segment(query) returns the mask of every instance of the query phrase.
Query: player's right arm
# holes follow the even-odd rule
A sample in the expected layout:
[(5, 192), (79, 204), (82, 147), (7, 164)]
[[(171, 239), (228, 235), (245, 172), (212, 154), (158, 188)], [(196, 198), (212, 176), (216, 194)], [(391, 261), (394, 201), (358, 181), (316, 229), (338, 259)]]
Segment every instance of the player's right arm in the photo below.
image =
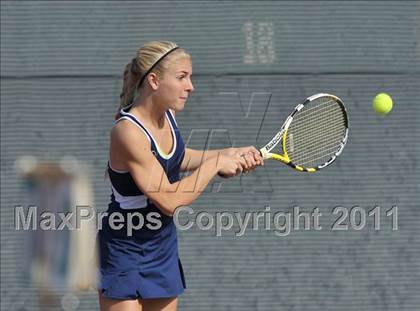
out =
[(130, 173), (139, 189), (165, 214), (172, 215), (177, 207), (189, 205), (200, 195), (211, 180), (218, 173), (229, 176), (234, 176), (241, 172), (246, 165), (240, 156), (226, 156), (222, 155), (211, 158), (205, 161), (190, 175), (177, 182), (171, 184), (168, 179), (161, 165), (151, 151), (151, 145), (145, 134), (140, 131), (138, 127), (128, 121), (120, 121), (113, 128), (111, 132), (111, 142), (110, 149), (120, 163), (125, 163), (126, 168)]

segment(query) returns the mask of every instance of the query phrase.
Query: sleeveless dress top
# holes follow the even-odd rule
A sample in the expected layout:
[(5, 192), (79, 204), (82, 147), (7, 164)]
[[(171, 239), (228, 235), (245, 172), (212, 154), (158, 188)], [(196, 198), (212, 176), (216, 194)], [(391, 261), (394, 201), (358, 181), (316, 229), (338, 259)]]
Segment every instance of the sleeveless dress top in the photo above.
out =
[[(172, 218), (162, 213), (137, 186), (129, 172), (114, 170), (108, 162), (108, 171), (111, 183), (112, 193), (106, 216), (102, 218), (102, 226), (98, 233), (98, 238), (100, 265), (100, 290), (105, 297), (113, 299), (144, 299), (176, 297), (182, 293), (186, 287), (182, 266), (178, 253), (178, 246), (176, 228)], [(121, 109), (121, 117), (116, 121), (127, 120), (133, 123), (146, 135), (151, 145), (151, 151), (159, 162), (171, 183), (180, 181), (180, 167), (185, 151), (185, 146), (174, 117), (170, 111), (165, 112), (170, 126), (173, 140), (173, 147), (169, 155), (163, 152), (150, 132), (135, 116)], [(117, 229), (111, 227), (111, 215), (116, 213), (122, 214), (114, 218), (114, 223), (118, 225)], [(135, 229), (129, 230), (128, 225), (130, 220)]]

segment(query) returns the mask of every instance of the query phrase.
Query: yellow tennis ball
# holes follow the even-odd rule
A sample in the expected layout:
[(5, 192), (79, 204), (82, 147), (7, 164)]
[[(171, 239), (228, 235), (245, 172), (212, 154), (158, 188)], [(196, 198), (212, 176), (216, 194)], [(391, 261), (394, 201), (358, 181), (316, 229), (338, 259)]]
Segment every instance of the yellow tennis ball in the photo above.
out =
[(384, 93), (378, 93), (373, 100), (373, 107), (375, 111), (376, 112), (383, 115), (388, 114), (392, 109), (393, 105), (393, 101), (391, 97), (388, 94)]

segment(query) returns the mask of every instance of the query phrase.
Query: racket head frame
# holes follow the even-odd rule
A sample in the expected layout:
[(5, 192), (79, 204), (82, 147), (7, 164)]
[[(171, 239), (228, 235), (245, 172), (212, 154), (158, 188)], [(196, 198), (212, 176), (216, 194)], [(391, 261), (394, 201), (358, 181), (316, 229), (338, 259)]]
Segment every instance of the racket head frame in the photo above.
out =
[[(296, 106), (291, 114), (287, 118), (280, 130), (266, 145), (259, 150), (261, 155), (265, 159), (273, 159), (282, 162), (299, 171), (304, 172), (315, 172), (326, 167), (335, 161), (335, 160), (342, 152), (347, 142), (349, 126), (347, 112), (343, 102), (340, 98), (334, 95), (325, 93), (318, 93), (309, 97), (302, 103)], [(286, 138), (288, 129), (293, 120), (294, 115), (314, 100), (321, 98), (322, 97), (329, 97), (339, 104), (343, 112), (345, 120), (345, 127), (346, 125), (345, 133), (339, 147), (329, 160), (322, 164), (315, 167), (307, 168), (297, 165), (291, 161), (287, 153), (286, 146)], [(280, 142), (282, 140), (282, 145), (283, 155), (271, 152)]]

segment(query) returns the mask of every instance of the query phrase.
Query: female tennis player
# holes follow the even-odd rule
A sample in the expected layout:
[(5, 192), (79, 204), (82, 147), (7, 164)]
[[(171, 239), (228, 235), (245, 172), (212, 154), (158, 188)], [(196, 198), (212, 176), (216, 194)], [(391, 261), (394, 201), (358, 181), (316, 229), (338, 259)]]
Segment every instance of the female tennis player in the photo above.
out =
[[(107, 171), (112, 185), (111, 202), (108, 209), (108, 216), (104, 217), (98, 237), (100, 256), (100, 272), (99, 303), (102, 311), (147, 310), (176, 310), (178, 297), (186, 287), (181, 263), (178, 254), (176, 229), (172, 216), (177, 208), (194, 202), (214, 176), (232, 177), (255, 168), (263, 163), (259, 153), (253, 146), (220, 150), (206, 151), (193, 150), (185, 147), (175, 120), (175, 114), (183, 109), (188, 97), (194, 89), (191, 79), (192, 71), (191, 56), (174, 43), (165, 41), (155, 41), (148, 43), (138, 50), (135, 58), (127, 64), (124, 71), (120, 107), (110, 137), (110, 151)], [(129, 219), (138, 229), (128, 234), (126, 228), (129, 224)], [(191, 171), (190, 175), (182, 179), (179, 178), (182, 171)]]

